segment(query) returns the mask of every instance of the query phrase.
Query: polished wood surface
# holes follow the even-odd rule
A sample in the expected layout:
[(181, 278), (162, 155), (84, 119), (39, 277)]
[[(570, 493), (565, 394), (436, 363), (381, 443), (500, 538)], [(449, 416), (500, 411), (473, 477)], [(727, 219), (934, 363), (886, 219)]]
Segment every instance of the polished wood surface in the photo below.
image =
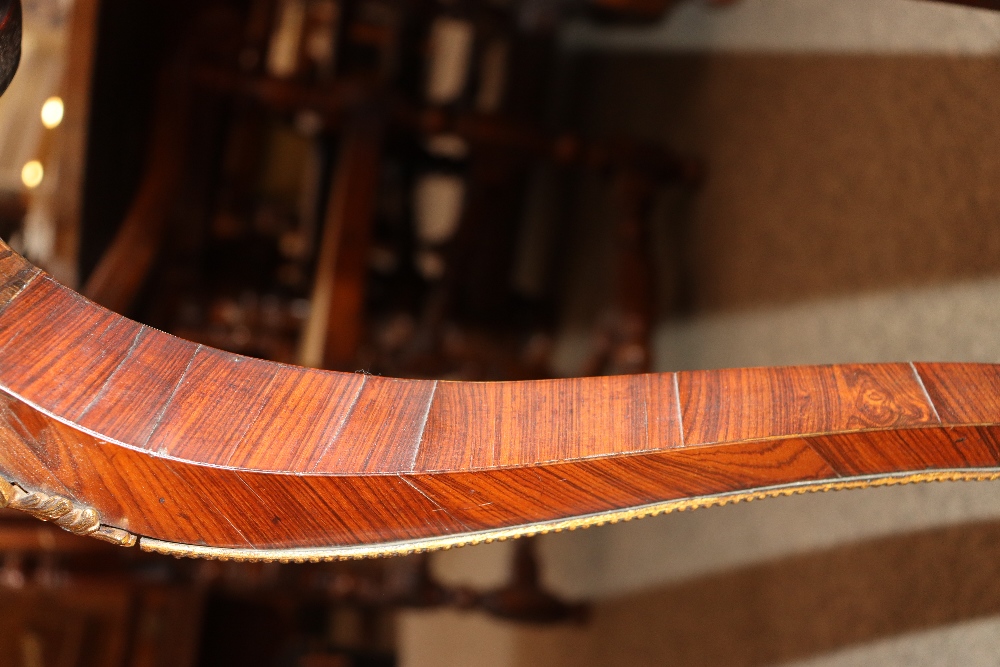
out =
[(96, 509), (103, 524), (144, 537), (146, 545), (190, 545), (202, 555), (251, 557), (377, 555), (577, 526), (758, 495), (931, 478), (990, 478), (1000, 475), (1000, 367), (971, 364), (883, 364), (725, 370), (508, 383), (466, 383), (406, 380), (298, 368), (239, 356), (178, 339), (105, 310), (64, 287), (3, 246), (0, 250), (0, 468), (9, 482)]

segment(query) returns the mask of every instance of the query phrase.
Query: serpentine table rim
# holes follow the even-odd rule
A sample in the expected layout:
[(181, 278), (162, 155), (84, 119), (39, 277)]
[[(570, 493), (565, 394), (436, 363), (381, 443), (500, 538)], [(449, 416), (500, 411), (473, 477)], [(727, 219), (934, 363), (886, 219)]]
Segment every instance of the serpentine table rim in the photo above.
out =
[(0, 242), (0, 470), (8, 485), (0, 485), (1, 502), (78, 533), (177, 556), (242, 560), (310, 561), (397, 555), (610, 523), (664, 513), (782, 495), (927, 481), (997, 479), (1000, 475), (1000, 367), (982, 364), (859, 364), (723, 370), (505, 383), (475, 383), (405, 380), (306, 369), (247, 358), (184, 341), (105, 310), (53, 280)]

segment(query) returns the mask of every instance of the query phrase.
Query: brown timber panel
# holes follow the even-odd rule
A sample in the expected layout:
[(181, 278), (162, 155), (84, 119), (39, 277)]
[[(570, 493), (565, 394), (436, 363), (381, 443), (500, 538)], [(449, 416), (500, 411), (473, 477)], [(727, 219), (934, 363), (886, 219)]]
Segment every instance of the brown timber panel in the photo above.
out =
[(465, 532), (465, 527), (447, 512), (398, 475), (347, 476), (284, 476), (240, 472), (239, 477), (261, 500), (267, 513), (263, 516), (274, 524), (270, 530), (257, 536), (249, 528), (247, 534), (261, 546), (278, 546), (264, 541), (280, 535), (283, 544), (302, 546), (313, 544), (330, 544), (345, 545), (406, 540)]
[(678, 389), (678, 373), (652, 374), (643, 376), (645, 383), (645, 410), (647, 446), (648, 450), (663, 449), (671, 449), (683, 446), (682, 422)]
[(676, 417), (676, 400), (672, 375), (606, 377), (520, 383), (440, 383), (428, 420), (425, 439), (415, 466), (416, 471), (435, 471), (521, 465), (643, 451), (680, 445), (680, 432)]
[[(31, 453), (66, 488), (50, 490), (97, 509), (104, 522), (143, 535), (173, 535), (170, 539), (187, 543), (216, 542), (233, 547), (250, 546), (207, 495), (198, 492), (171, 471), (178, 463), (101, 441), (18, 403), (9, 406), (27, 432), (20, 446)], [(225, 483), (216, 486), (215, 494), (226, 494)], [(16, 481), (21, 481), (20, 470), (12, 473)]]
[(67, 495), (68, 491), (63, 483), (51, 472), (46, 467), (33, 450), (26, 444), (33, 436), (13, 410), (16, 406), (21, 405), (20, 401), (0, 391), (0, 471), (7, 476), (7, 481), (16, 482), (28, 488), (46, 492), (50, 494)]
[(435, 383), (328, 373), (268, 363), (198, 346), (113, 315), (54, 282), (0, 246), (0, 472), (27, 488), (64, 496), (97, 509), (106, 523), (168, 541), (224, 547), (272, 548), (400, 541), (556, 520), (661, 502), (849, 476), (1000, 467), (1000, 366), (947, 364), (903, 364), (751, 369), (503, 384)]
[(63, 288), (45, 275), (31, 283), (4, 313), (4, 321), (0, 328), (0, 376), (5, 386), (15, 393), (67, 419), (77, 419), (99, 394), (105, 382), (128, 355), (142, 327), (138, 324), (89, 303), (83, 297)]
[(435, 392), (436, 382), (397, 380), (369, 376), (357, 398), (350, 416), (333, 445), (321, 456), (313, 472), (320, 473), (393, 473), (412, 469), (414, 460), (417, 456), (427, 417)]
[(981, 364), (932, 364), (920, 363), (915, 365), (942, 421), (947, 424), (983, 424), (1000, 422), (1000, 370), (997, 366)]
[(201, 346), (194, 356), (161, 414), (146, 447), (151, 450), (179, 458), (217, 465), (225, 465), (267, 401), (270, 384), (276, 373), (278, 365)]
[(694, 450), (677, 449), (653, 453), (595, 459), (553, 465), (474, 472), (412, 476), (408, 478), (432, 499), (472, 530), (482, 530), (499, 526), (522, 524), (632, 507), (672, 499), (710, 495), (764, 486), (837, 478), (836, 472), (804, 441), (791, 439), (701, 448)]
[(952, 427), (948, 428), (931, 428), (832, 435), (809, 438), (809, 443), (842, 475), (868, 475), (936, 469), (959, 469), (997, 466), (1000, 462), (997, 446), (971, 427)]
[(464, 526), (398, 475), (309, 477), (257, 473), (189, 464), (104, 442), (53, 419), (9, 397), (0, 422), (0, 470), (29, 488), (60, 494), (97, 509), (105, 523), (177, 543), (204, 544), (240, 548), (273, 548), (405, 540), (464, 531)]
[(678, 374), (686, 446), (764, 438), (883, 428), (902, 428), (939, 423), (911, 366), (907, 364), (886, 364), (742, 369), (686, 372)]
[(254, 470), (280, 470), (292, 472), (309, 472), (337, 438), (349, 417), (365, 382), (365, 375), (330, 373), (289, 366), (280, 366), (271, 385), (267, 401), (256, 420), (231, 456), (227, 465)]
[(148, 442), (158, 420), (198, 349), (198, 345), (146, 327), (133, 351), (108, 380), (98, 396), (77, 421), (80, 425), (120, 442), (140, 447)]
[(249, 547), (257, 547), (264, 543), (280, 543), (290, 530), (295, 530), (295, 524), (285, 525), (274, 522), (258, 496), (240, 480), (236, 471), (190, 464), (182, 462), (169, 462), (170, 471), (183, 487), (208, 506), (232, 528)]

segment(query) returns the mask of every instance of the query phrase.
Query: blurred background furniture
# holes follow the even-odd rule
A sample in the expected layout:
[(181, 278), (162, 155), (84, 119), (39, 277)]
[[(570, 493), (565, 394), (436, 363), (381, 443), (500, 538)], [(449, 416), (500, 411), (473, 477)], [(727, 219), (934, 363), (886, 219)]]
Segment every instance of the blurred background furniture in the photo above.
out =
[[(651, 200), (664, 185), (692, 189), (700, 178), (700, 164), (654, 145), (624, 138), (594, 141), (580, 135), (553, 108), (568, 76), (559, 72), (555, 28), (569, 13), (590, 13), (610, 21), (652, 20), (662, 16), (667, 4), (518, 2), (445, 5), (415, 2), (303, 0), (136, 7), (105, 6), (108, 68), (95, 79), (94, 115), (104, 119), (92, 129), (88, 189), (81, 262), (85, 294), (100, 303), (182, 337), (253, 356), (318, 367), (411, 377), (509, 379), (551, 376), (549, 360), (564, 237), (574, 233), (565, 216), (567, 177), (587, 169), (615, 182), (622, 254), (614, 278), (624, 301), (609, 315), (593, 369), (647, 370), (650, 292), (646, 231)], [(149, 126), (148, 150), (140, 152), (134, 135)]]

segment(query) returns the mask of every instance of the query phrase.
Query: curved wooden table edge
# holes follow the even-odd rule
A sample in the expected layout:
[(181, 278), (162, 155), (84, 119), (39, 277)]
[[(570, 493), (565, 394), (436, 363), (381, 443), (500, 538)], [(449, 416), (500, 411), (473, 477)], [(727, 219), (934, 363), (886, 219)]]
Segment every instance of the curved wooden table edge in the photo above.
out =
[(105, 310), (52, 280), (0, 242), (0, 472), (0, 505), (19, 509), (77, 534), (175, 556), (257, 561), (311, 561), (398, 555), (568, 530), (673, 512), (777, 496), (929, 481), (991, 480), (1000, 478), (1000, 366), (981, 364), (855, 364), (723, 370), (507, 383), (473, 383), (406, 380), (312, 370), (246, 358), (178, 339)]
[(238, 549), (179, 544), (146, 537), (138, 537), (138, 544), (143, 551), (174, 557), (224, 561), (250, 562), (311, 563), (393, 557), (438, 551), (614, 524), (661, 515), (766, 499), (798, 495), (937, 482), (979, 482), (1000, 480), (1000, 468), (991, 469), (939, 471), (868, 476), (818, 483), (801, 483), (658, 503), (638, 507), (504, 529), (436, 538), (356, 547), (299, 548), (283, 549)]

